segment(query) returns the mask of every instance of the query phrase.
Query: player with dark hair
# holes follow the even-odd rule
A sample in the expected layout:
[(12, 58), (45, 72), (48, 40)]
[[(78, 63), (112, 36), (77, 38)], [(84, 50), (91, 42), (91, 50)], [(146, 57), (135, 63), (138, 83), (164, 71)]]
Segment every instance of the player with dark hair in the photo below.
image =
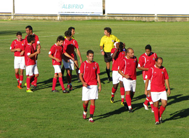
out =
[[(13, 41), (10, 47), (10, 51), (13, 52), (14, 52), (14, 63), (15, 75), (18, 83), (17, 87), (20, 89), (22, 89), (23, 75), (23, 74), (25, 67), (25, 62), (24, 53), (25, 45), (26, 43), (24, 39), (22, 39), (22, 34), (21, 32), (17, 32), (16, 35), (17, 39)], [(19, 73), (19, 68), (20, 70), (20, 76)]]
[(114, 96), (117, 89), (119, 82), (120, 84), (120, 88), (121, 100), (121, 104), (124, 105), (124, 97), (125, 93), (123, 84), (122, 80), (122, 76), (118, 73), (118, 64), (124, 59), (125, 55), (125, 44), (121, 42), (115, 42), (114, 46), (116, 47), (111, 50), (111, 55), (113, 60), (112, 65), (112, 79), (113, 85), (112, 89), (110, 102), (113, 103), (114, 103)]
[(104, 60), (106, 63), (106, 72), (108, 76), (108, 81), (111, 81), (110, 72), (110, 62), (112, 61), (111, 52), (112, 48), (114, 48), (114, 43), (116, 42), (120, 42), (120, 40), (115, 36), (111, 34), (112, 30), (111, 32), (111, 28), (107, 27), (105, 28), (104, 29), (104, 36), (101, 38), (100, 45), (101, 54), (104, 56)]
[[(33, 35), (35, 39), (35, 41), (32, 45), (34, 49), (35, 53), (36, 52), (38, 48), (40, 51), (41, 47), (40, 43), (39, 38), (35, 33), (34, 35), (32, 26), (28, 25), (27, 27), (26, 25), (25, 31), (26, 29), (26, 34), (27, 34), (25, 38), (26, 42), (27, 40), (27, 36), (29, 35)], [(34, 74), (31, 78), (31, 84), (35, 90), (37, 87), (37, 78), (39, 77), (39, 73), (37, 65), (37, 59), (38, 55), (35, 55), (36, 60), (36, 64), (34, 66)]]
[(62, 78), (61, 68), (62, 58), (62, 54), (66, 55), (68, 57), (73, 60), (75, 59), (73, 58), (68, 54), (64, 51), (63, 46), (62, 47), (64, 40), (65, 40), (63, 36), (58, 36), (56, 43), (52, 46), (49, 52), (49, 56), (52, 60), (52, 62), (54, 69), (55, 73), (54, 75), (52, 88), (52, 92), (57, 92), (59, 91), (55, 89), (58, 75), (59, 77), (59, 81), (62, 88), (63, 93), (68, 93), (68, 92), (64, 87), (63, 81)]
[(27, 41), (28, 43), (26, 44), (25, 51), (25, 58), (26, 72), (27, 80), (26, 78), (27, 88), (26, 92), (34, 92), (30, 89), (31, 77), (33, 76), (34, 72), (34, 67), (36, 63), (36, 58), (35, 56), (40, 53), (40, 49), (38, 47), (36, 52), (33, 47), (32, 44), (35, 43), (35, 36), (33, 35), (28, 35), (27, 37)]
[[(169, 96), (171, 92), (170, 90), (169, 79), (169, 77), (166, 68), (162, 66), (163, 60), (161, 57), (157, 57), (159, 58), (156, 58), (155, 66), (152, 67), (148, 70), (146, 78), (145, 89), (145, 95), (148, 95), (148, 89), (147, 91), (149, 80), (151, 81), (151, 97), (153, 102), (154, 108), (155, 124), (158, 125), (160, 123), (162, 123), (162, 115), (167, 105), (167, 92)], [(159, 109), (159, 101), (160, 99), (162, 104)], [(166, 83), (168, 89), (166, 94), (166, 90), (165, 83)]]
[(129, 112), (131, 113), (133, 112), (131, 104), (131, 101), (134, 95), (136, 87), (136, 70), (137, 66), (138, 62), (137, 64), (137, 59), (134, 55), (134, 50), (132, 48), (128, 48), (126, 54), (126, 55), (122, 62), (121, 61), (118, 67), (118, 72), (122, 75), (123, 79), (123, 83), (126, 94), (126, 102), (128, 106)]
[[(71, 56), (74, 58), (74, 50), (75, 48), (80, 59), (81, 64), (82, 62), (81, 54), (80, 53), (78, 44), (76, 40), (71, 38), (71, 31), (66, 31), (65, 34), (66, 38), (64, 42), (63, 43), (63, 48), (65, 51), (66, 52)], [(64, 56), (63, 55), (63, 60), (64, 68), (66, 69), (67, 73), (67, 79), (68, 83), (67, 87), (71, 92), (72, 88), (72, 83), (71, 85), (72, 77), (72, 70), (74, 70), (74, 61), (69, 58), (70, 57)]]
[[(93, 116), (95, 109), (95, 100), (98, 99), (98, 88), (99, 90), (100, 93), (101, 89), (101, 83), (99, 74), (100, 72), (99, 64), (97, 62), (93, 61), (94, 56), (94, 52), (92, 50), (88, 50), (87, 53), (87, 60), (82, 63), (80, 67), (80, 79), (83, 85), (82, 92), (82, 98), (84, 111), (83, 112), (83, 118), (86, 119), (87, 115), (87, 109), (89, 101), (89, 99), (91, 103), (90, 108), (90, 116), (89, 120), (90, 122), (94, 122), (93, 120)], [(97, 81), (99, 85), (99, 88), (97, 85)]]
[[(145, 46), (145, 53), (140, 56), (139, 58), (138, 69), (142, 70), (143, 78), (145, 84), (146, 80), (146, 74), (149, 69), (150, 68), (154, 66), (155, 65), (155, 61), (157, 58), (157, 54), (153, 52), (152, 51), (151, 44), (150, 46), (149, 44)], [(149, 80), (147, 91), (148, 89), (148, 94), (144, 103), (143, 104), (143, 105), (145, 109), (145, 110), (149, 110), (148, 107), (148, 102), (150, 103), (151, 109), (153, 113), (153, 102), (151, 98), (150, 91), (150, 82)]]

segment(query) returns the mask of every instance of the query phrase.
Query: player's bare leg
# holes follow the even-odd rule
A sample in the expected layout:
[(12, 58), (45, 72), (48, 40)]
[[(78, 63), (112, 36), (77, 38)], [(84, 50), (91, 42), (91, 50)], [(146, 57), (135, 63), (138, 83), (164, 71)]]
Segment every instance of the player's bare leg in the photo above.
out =
[(108, 81), (111, 81), (110, 72), (110, 62), (106, 62), (106, 72), (108, 76)]
[(64, 70), (65, 72), (64, 64), (61, 69), (62, 75), (63, 80), (64, 78)]
[(91, 99), (90, 102), (91, 100), (90, 111), (90, 116), (89, 121), (91, 122), (95, 122), (93, 120), (93, 116), (95, 109), (95, 99)]
[(57, 73), (55, 73), (53, 79), (52, 88), (52, 92), (59, 92), (59, 91), (55, 89), (57, 81), (57, 77), (58, 77)]
[(84, 101), (83, 104), (83, 110), (84, 108), (83, 115), (83, 119), (86, 119), (87, 115), (87, 110), (89, 101)]
[(113, 103), (114, 103), (114, 98), (116, 90), (117, 90), (118, 84), (113, 84), (111, 95), (111, 97), (110, 102)]
[(31, 91), (30, 86), (30, 84), (31, 76), (27, 76), (26, 82), (27, 84), (27, 88), (26, 92), (30, 93), (34, 91)]
[(131, 99), (131, 95), (130, 97), (131, 93), (130, 91), (126, 91), (126, 102), (128, 106), (129, 112), (132, 113), (133, 111), (132, 112)]
[(148, 92), (148, 96), (146, 96), (146, 99), (144, 103), (143, 104), (143, 105), (145, 109), (145, 110), (149, 110), (148, 105), (149, 102), (150, 104), (152, 113), (153, 111), (154, 113), (153, 106), (153, 102), (151, 98), (151, 94), (149, 89), (147, 92)]
[(35, 89), (37, 88), (37, 80), (39, 76), (39, 74), (34, 74), (33, 81), (31, 80), (32, 81), (31, 84), (34, 90)]

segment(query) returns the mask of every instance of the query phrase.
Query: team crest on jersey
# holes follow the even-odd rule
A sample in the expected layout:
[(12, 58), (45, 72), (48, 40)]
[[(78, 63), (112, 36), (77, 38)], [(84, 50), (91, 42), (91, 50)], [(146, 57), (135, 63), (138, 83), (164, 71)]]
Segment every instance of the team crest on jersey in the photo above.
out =
[(114, 42), (114, 40), (111, 41)]
[(164, 74), (164, 72), (162, 70), (162, 74)]
[(155, 60), (155, 57), (153, 57), (153, 60)]
[(95, 69), (95, 66), (93, 66), (93, 69)]

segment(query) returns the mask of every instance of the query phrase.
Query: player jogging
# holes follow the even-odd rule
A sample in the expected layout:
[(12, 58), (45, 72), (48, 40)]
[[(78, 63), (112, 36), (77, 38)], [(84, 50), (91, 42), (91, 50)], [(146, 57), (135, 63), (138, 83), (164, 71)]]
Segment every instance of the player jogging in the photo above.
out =
[[(113, 85), (112, 89), (110, 102), (113, 103), (114, 103), (114, 96), (117, 89), (119, 82), (120, 84), (120, 88), (121, 100), (121, 104), (124, 105), (124, 97), (125, 93), (122, 80), (122, 76), (118, 73), (118, 64), (123, 61), (123, 60), (125, 56), (125, 44), (121, 42), (115, 42), (114, 46), (116, 47), (111, 50), (111, 55), (113, 60), (112, 65), (112, 79)], [(124, 48), (124, 52), (123, 50)]]
[[(40, 42), (38, 36), (37, 35), (33, 33), (33, 29), (29, 24), (27, 27), (26, 25), (25, 31), (26, 29), (26, 34), (27, 34), (25, 38), (26, 42), (27, 40), (27, 36), (29, 35), (33, 35), (35, 39), (35, 41), (32, 45), (34, 50), (34, 52), (36, 52), (38, 48), (40, 51), (41, 47)], [(34, 66), (34, 74), (31, 78), (31, 84), (35, 90), (37, 87), (37, 81), (39, 74), (38, 68), (37, 65), (37, 59), (38, 55), (35, 55), (36, 63)]]
[[(140, 56), (139, 58), (138, 69), (142, 70), (142, 72), (144, 83), (146, 82), (146, 74), (149, 69), (150, 68), (154, 66), (155, 65), (155, 61), (157, 57), (157, 54), (153, 52), (152, 53), (152, 49), (150, 45), (146, 45), (145, 49), (145, 53)], [(149, 102), (151, 107), (151, 111), (153, 112), (153, 104), (150, 93), (150, 80), (148, 83), (148, 89), (147, 87), (148, 93), (148, 94), (144, 103), (143, 104), (143, 105), (145, 109), (145, 110), (149, 110), (148, 106), (148, 102)]]
[[(99, 77), (100, 70), (99, 65), (97, 62), (93, 61), (94, 56), (94, 52), (92, 50), (88, 50), (87, 53), (87, 60), (82, 63), (80, 67), (80, 79), (83, 85), (82, 92), (82, 98), (84, 111), (83, 112), (83, 118), (86, 119), (87, 115), (87, 109), (89, 101), (89, 99), (91, 103), (90, 108), (90, 116), (89, 120), (90, 122), (94, 122), (93, 120), (93, 116), (95, 109), (95, 100), (98, 99), (98, 88), (99, 90), (100, 93), (101, 89), (100, 75)], [(97, 81), (99, 85), (99, 88), (97, 85)]]
[[(17, 39), (13, 41), (10, 47), (10, 51), (13, 52), (14, 52), (14, 63), (15, 75), (18, 83), (17, 87), (20, 89), (22, 89), (23, 75), (23, 74), (25, 67), (25, 60), (24, 55), (25, 43), (26, 43), (24, 39), (22, 39), (22, 34), (21, 32), (17, 32), (16, 35)], [(19, 73), (19, 68), (20, 70), (20, 76)]]
[(112, 61), (111, 52), (112, 48), (114, 48), (114, 43), (116, 42), (120, 42), (120, 40), (115, 36), (111, 34), (112, 30), (111, 32), (111, 28), (107, 27), (105, 28), (104, 29), (104, 36), (101, 38), (100, 45), (101, 54), (104, 56), (104, 60), (106, 63), (106, 72), (108, 76), (108, 81), (111, 81), (110, 72), (110, 62)]
[(34, 74), (34, 67), (36, 63), (36, 59), (35, 56), (40, 53), (40, 49), (38, 48), (36, 52), (35, 51), (32, 45), (34, 42), (35, 44), (35, 37), (32, 35), (28, 35), (27, 37), (27, 41), (28, 43), (26, 44), (25, 51), (25, 58), (26, 72), (27, 80), (26, 78), (27, 88), (26, 92), (33, 92), (30, 88), (31, 78)]
[(118, 72), (122, 75), (123, 79), (123, 83), (126, 94), (126, 102), (128, 106), (129, 112), (131, 113), (133, 112), (131, 104), (131, 101), (134, 95), (136, 87), (136, 70), (137, 66), (138, 62), (137, 64), (137, 59), (134, 55), (134, 50), (132, 48), (128, 48), (126, 54), (126, 55), (122, 62), (119, 64), (118, 68)]
[[(78, 44), (76, 40), (71, 38), (71, 33), (70, 31), (66, 31), (65, 34), (66, 38), (64, 42), (63, 43), (63, 48), (65, 51), (66, 52), (71, 56), (74, 58), (74, 48), (76, 48), (77, 53), (80, 59), (81, 64), (82, 62), (81, 54), (80, 53)], [(69, 58), (70, 57), (63, 56), (63, 63), (65, 70), (66, 68), (67, 74), (67, 79), (68, 83), (67, 87), (71, 92), (72, 88), (72, 83), (71, 85), (72, 77), (72, 70), (74, 70), (74, 61)]]
[[(167, 103), (167, 92), (169, 96), (171, 92), (168, 78), (169, 80), (168, 74), (166, 68), (162, 66), (163, 60), (161, 57), (157, 57), (156, 60), (154, 67), (151, 67), (148, 72), (147, 75), (145, 86), (145, 95), (149, 94), (148, 93), (147, 86), (148, 88), (149, 79), (151, 82), (151, 96), (153, 103), (154, 107), (154, 111), (155, 123), (157, 125), (161, 123), (162, 123), (162, 115), (166, 107)], [(162, 104), (159, 109), (159, 101), (160, 99)], [(166, 83), (168, 89), (166, 94), (166, 90), (165, 83)]]

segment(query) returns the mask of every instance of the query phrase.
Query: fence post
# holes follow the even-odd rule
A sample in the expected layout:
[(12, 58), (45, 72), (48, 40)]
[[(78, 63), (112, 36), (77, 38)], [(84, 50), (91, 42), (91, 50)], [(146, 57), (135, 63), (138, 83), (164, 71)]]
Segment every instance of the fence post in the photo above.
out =
[(11, 17), (12, 21), (14, 19), (15, 9), (15, 0), (13, 0), (13, 5), (12, 10)]

